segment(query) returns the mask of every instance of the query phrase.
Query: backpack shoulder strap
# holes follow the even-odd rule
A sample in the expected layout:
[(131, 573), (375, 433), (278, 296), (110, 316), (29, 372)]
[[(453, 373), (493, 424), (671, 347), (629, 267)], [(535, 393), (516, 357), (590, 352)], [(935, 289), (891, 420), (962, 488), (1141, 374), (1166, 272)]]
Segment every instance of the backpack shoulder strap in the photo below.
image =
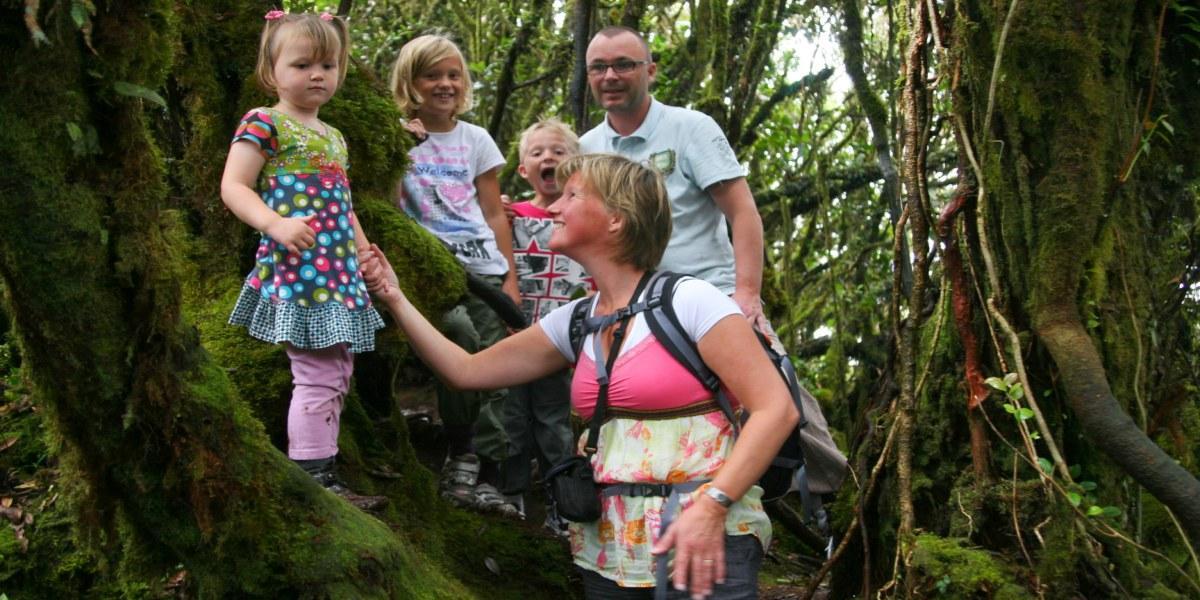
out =
[(673, 297), (678, 283), (692, 276), (664, 271), (657, 274), (648, 285), (646, 318), (648, 326), (655, 337), (671, 356), (688, 370), (707, 389), (712, 392), (717, 403), (726, 417), (734, 427), (735, 435), (740, 431), (740, 424), (734, 414), (731, 403), (721, 386), (720, 378), (705, 364), (700, 354), (695, 340), (691, 339), (684, 330), (673, 306)]
[(582, 346), (587, 334), (585, 327), (585, 322), (595, 301), (594, 294), (592, 297), (581, 300), (576, 303), (572, 309), (568, 330), (570, 346), (574, 356), (568, 357), (569, 361), (573, 366), (579, 359)]

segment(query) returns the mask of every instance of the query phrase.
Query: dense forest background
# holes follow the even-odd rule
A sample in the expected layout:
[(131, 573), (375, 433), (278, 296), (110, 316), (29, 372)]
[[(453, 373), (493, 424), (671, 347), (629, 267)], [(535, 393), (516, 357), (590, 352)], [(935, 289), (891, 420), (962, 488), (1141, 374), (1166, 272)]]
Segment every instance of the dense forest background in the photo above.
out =
[[(515, 174), (517, 135), (536, 118), (556, 115), (584, 131), (603, 117), (585, 95), (581, 54), (592, 31), (612, 23), (647, 31), (659, 68), (655, 97), (713, 115), (748, 168), (767, 237), (766, 307), (855, 470), (832, 506), (836, 547), (828, 560), (796, 524), (794, 504), (775, 510), (781, 540), (762, 580), (768, 597), (1179, 598), (1200, 596), (1200, 380), (1200, 8), (1172, 0), (918, 0), (460, 1), (285, 2), (289, 10), (330, 9), (350, 16), (355, 59), (344, 87), (321, 114), (349, 139), (355, 203), (370, 238), (384, 246), (421, 309), (435, 315), (465, 292), (462, 273), (441, 247), (395, 210), (388, 198), (410, 147), (385, 85), (391, 62), (402, 43), (433, 28), (459, 39), (476, 82), (477, 108), (464, 118), (487, 128), (509, 157), (501, 188), (516, 196), (528, 188)], [(0, 313), (0, 516), (0, 593), (10, 598), (91, 597), (570, 597), (579, 593), (562, 543), (526, 526), (449, 509), (437, 499), (418, 451), (437, 441), (402, 406), (430, 380), (394, 331), (356, 365), (355, 390), (343, 417), (342, 472), (358, 488), (391, 496), (392, 506), (377, 520), (319, 489), (279, 452), (290, 382), (283, 353), (224, 324), (257, 238), (219, 203), (218, 183), (230, 134), (244, 110), (270, 101), (251, 83), (257, 40), (269, 2), (194, 1), (0, 0), (0, 48), (9, 57), (0, 96)]]

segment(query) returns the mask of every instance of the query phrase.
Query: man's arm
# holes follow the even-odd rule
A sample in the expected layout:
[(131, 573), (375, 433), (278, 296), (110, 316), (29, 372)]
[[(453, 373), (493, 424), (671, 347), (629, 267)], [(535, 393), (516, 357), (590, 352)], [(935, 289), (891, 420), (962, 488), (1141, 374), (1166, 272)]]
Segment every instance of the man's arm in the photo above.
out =
[(745, 178), (739, 177), (714, 184), (706, 189), (729, 223), (732, 234), (735, 268), (735, 290), (732, 297), (752, 325), (763, 331), (768, 331), (762, 309), (761, 294), (764, 249), (762, 221)]

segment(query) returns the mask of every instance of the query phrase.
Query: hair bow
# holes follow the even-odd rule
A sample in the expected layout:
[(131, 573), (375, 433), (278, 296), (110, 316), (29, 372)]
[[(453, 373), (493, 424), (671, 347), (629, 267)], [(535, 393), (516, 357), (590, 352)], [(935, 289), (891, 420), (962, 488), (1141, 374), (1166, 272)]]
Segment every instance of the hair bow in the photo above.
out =
[(287, 14), (281, 10), (271, 10), (264, 15), (264, 20), (271, 21), (279, 19), (285, 16)]
[(328, 12), (324, 12), (319, 15), (319, 18), (325, 21), (332, 21), (334, 18), (334, 16)]

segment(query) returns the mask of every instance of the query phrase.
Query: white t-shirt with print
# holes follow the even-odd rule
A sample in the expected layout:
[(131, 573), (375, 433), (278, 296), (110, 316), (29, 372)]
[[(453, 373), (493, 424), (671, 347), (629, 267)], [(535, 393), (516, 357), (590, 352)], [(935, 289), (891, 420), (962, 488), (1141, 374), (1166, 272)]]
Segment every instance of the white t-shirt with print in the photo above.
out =
[(483, 216), (474, 179), (480, 175), (505, 164), (504, 157), (486, 130), (459, 120), (450, 132), (430, 132), (427, 140), (411, 149), (409, 154), (412, 164), (403, 179), (402, 209), (445, 244), (469, 272), (484, 275), (506, 275), (509, 263), (498, 249), (494, 233)]

